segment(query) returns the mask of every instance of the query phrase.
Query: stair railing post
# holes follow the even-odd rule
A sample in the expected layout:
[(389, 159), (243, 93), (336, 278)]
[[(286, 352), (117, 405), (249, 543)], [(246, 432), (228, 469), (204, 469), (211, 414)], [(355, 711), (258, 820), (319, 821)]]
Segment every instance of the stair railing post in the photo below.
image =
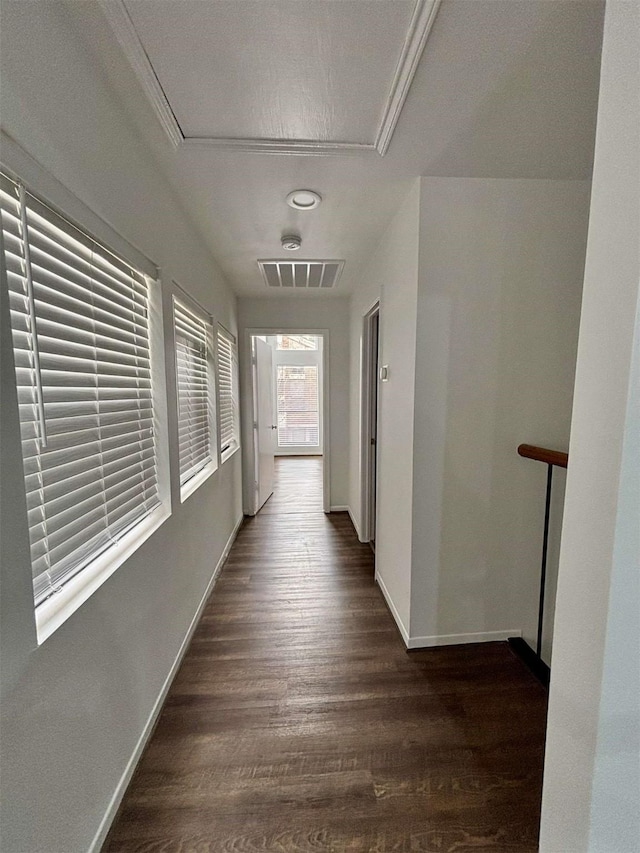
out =
[(520, 444), (516, 450), (520, 456), (542, 462), (547, 465), (547, 476), (544, 527), (539, 594), (537, 634), (536, 651), (532, 648), (522, 636), (508, 638), (509, 645), (513, 651), (525, 664), (544, 686), (549, 686), (550, 668), (542, 659), (542, 639), (544, 623), (544, 612), (550, 521), (552, 490), (553, 470), (554, 466), (567, 469), (568, 463), (568, 453), (528, 444)]
[(536, 654), (541, 658), (545, 595), (548, 544), (549, 535), (553, 469), (553, 464), (548, 464), (546, 492), (544, 525), (540, 583)]

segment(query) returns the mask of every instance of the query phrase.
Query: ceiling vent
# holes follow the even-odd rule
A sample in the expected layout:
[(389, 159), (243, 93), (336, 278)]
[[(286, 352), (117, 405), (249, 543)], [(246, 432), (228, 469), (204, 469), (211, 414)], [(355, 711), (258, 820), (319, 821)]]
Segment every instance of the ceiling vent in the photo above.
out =
[(291, 288), (328, 289), (336, 286), (344, 265), (344, 260), (259, 260), (258, 263), (266, 283), (270, 288)]

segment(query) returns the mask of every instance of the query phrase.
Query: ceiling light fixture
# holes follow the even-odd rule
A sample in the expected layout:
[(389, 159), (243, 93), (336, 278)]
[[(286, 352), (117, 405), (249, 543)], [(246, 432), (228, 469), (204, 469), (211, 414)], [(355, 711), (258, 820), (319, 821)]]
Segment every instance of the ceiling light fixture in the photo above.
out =
[(281, 244), (282, 248), (289, 251), (293, 251), (298, 250), (301, 246), (301, 237), (297, 235), (286, 235), (282, 237)]
[(320, 194), (314, 191), (306, 189), (300, 189), (292, 192), (288, 195), (286, 200), (288, 205), (294, 209), (299, 210), (311, 210), (316, 208), (320, 205), (322, 198)]

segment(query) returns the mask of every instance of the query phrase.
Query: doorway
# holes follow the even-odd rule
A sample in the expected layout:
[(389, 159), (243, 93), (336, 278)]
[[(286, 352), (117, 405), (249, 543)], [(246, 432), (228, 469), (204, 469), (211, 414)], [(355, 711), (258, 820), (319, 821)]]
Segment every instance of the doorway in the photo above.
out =
[[(322, 509), (329, 512), (328, 467), (328, 433), (325, 427), (328, 409), (328, 395), (325, 382), (327, 355), (327, 333), (323, 330), (263, 330), (249, 329), (247, 333), (247, 351), (250, 370), (244, 372), (248, 381), (244, 397), (249, 424), (245, 424), (245, 446), (248, 458), (245, 474), (245, 514), (254, 515), (266, 505), (279, 482), (277, 462), (282, 459), (315, 460), (314, 469), (322, 472)], [(302, 498), (303, 484), (299, 484)]]
[(377, 301), (363, 319), (362, 354), (362, 403), (361, 422), (362, 426), (361, 443), (361, 510), (362, 521), (361, 540), (368, 542), (375, 551), (377, 508), (378, 435), (379, 383), (379, 358), (380, 338), (379, 305)]

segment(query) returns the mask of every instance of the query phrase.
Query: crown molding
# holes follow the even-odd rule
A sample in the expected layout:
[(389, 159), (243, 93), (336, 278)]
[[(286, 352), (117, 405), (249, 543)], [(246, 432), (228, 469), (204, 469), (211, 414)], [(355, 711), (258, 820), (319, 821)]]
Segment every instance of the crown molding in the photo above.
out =
[(209, 137), (188, 137), (184, 135), (144, 48), (123, 0), (98, 0), (105, 15), (174, 148), (187, 148), (214, 147), (239, 151), (291, 155), (326, 155), (351, 153), (376, 153), (383, 157), (388, 149), (440, 5), (442, 0), (416, 0), (411, 20), (375, 140), (370, 143), (322, 140)]
[(140, 82), (174, 148), (180, 147), (184, 143), (185, 138), (152, 66), (148, 56), (142, 44), (123, 0), (98, 0), (101, 7), (121, 46)]
[(386, 154), (423, 52), (442, 0), (417, 0), (412, 18), (399, 61), (374, 146), (382, 157)]
[(376, 153), (375, 144), (294, 139), (239, 138), (217, 137), (185, 137), (183, 147), (192, 148), (215, 147), (242, 151), (292, 155), (313, 155), (342, 154), (351, 152), (368, 153)]

